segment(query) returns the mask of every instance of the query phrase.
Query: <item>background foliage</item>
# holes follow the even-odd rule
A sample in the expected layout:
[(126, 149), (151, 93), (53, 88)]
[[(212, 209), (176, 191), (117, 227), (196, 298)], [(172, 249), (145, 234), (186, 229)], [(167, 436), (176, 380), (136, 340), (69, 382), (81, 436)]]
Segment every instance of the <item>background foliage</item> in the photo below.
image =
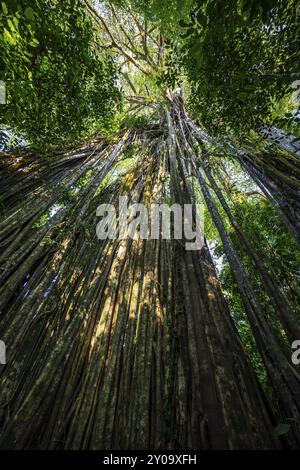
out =
[(7, 2), (1, 1), (2, 14), (0, 20), (2, 48), (0, 62), (1, 79), (7, 82), (8, 104), (0, 108), (0, 123), (23, 135), (35, 146), (42, 149), (86, 136), (97, 130), (104, 129), (109, 130), (114, 124), (114, 116), (120, 104), (120, 93), (116, 85), (116, 68), (111, 57), (96, 45), (92, 23), (79, 0), (52, 1), (48, 0), (37, 0), (30, 3), (14, 0)]

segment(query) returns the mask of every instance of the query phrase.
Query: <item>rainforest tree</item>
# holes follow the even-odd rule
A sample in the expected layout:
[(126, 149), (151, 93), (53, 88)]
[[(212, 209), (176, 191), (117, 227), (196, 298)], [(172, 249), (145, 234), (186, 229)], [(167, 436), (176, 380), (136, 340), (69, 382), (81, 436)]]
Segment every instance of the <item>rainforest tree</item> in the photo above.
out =
[[(8, 104), (1, 106), (1, 125), (29, 142), (25, 149), (1, 154), (0, 289), (0, 337), (7, 345), (7, 364), (1, 366), (1, 448), (30, 449), (263, 449), (298, 448), (300, 443), (300, 366), (291, 362), (291, 343), (300, 338), (299, 286), (300, 178), (297, 132), (297, 10), (295, 1), (138, 1), (132, 0), (59, 2), (46, 0), (19, 2), (1, 2), (2, 79), (7, 82)], [(102, 203), (118, 205), (119, 196), (126, 195), (130, 203), (203, 204), (205, 212), (205, 243), (201, 250), (186, 251), (183, 239), (96, 239), (97, 207)]]

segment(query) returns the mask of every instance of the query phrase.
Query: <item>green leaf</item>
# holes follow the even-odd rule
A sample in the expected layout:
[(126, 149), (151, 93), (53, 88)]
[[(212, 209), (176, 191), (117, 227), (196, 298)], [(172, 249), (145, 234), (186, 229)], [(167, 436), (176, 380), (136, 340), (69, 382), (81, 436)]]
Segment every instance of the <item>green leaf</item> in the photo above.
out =
[(197, 21), (204, 27), (206, 27), (207, 23), (207, 18), (200, 10), (197, 15)]
[(39, 41), (35, 38), (32, 38), (30, 42), (29, 41), (29, 45), (31, 45), (33, 47), (37, 47), (39, 45)]
[(4, 29), (4, 33), (3, 31), (4, 37), (4, 41), (9, 43), (9, 44), (13, 45), (15, 44), (15, 40), (14, 39), (11, 35), (9, 31), (5, 28)]
[(181, 38), (185, 39), (190, 36), (194, 33), (194, 28), (189, 28), (185, 33), (181, 35)]
[(16, 30), (18, 30), (19, 21), (18, 21), (17, 17), (13, 17), (13, 22)]
[(194, 23), (192, 22), (187, 22), (183, 20), (179, 20), (179, 26), (181, 26), (183, 28), (188, 28), (192, 26), (193, 26)]
[(34, 10), (31, 7), (27, 7), (24, 12), (25, 16), (30, 20), (33, 20), (35, 15), (35, 14)]
[(290, 424), (280, 423), (274, 430), (274, 435), (277, 437), (287, 434), (290, 430), (291, 429), (291, 425)]
[(7, 15), (8, 11), (8, 9), (6, 3), (2, 1), (1, 3), (4, 16), (5, 15)]
[(13, 33), (15, 31), (15, 27), (13, 23), (9, 18), (7, 21), (10, 28)]

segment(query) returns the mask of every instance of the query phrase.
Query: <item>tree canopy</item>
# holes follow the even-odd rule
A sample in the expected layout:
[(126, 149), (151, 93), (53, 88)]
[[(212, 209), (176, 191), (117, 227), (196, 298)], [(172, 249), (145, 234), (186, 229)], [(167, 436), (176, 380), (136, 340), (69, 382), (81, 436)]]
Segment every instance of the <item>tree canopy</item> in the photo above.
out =
[(12, 128), (42, 150), (50, 144), (54, 147), (67, 141), (90, 135), (97, 130), (109, 130), (115, 126), (114, 115), (120, 108), (121, 97), (116, 82), (116, 67), (111, 56), (97, 45), (95, 29), (80, 0), (70, 1), (38, 1), (29, 3), (17, 1), (2, 2), (1, 26), (3, 27), (0, 69), (1, 79), (7, 82), (7, 105), (0, 108), (0, 118), (2, 123)]

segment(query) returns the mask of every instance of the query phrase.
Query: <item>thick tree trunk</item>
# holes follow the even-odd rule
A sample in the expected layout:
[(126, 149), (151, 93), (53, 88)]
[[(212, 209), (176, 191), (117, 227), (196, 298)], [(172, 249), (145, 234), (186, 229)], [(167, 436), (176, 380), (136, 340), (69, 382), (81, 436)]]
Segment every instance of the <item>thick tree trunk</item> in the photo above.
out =
[[(2, 434), (1, 448), (108, 449), (144, 448), (167, 449), (195, 448), (206, 449), (272, 448), (279, 445), (273, 440), (271, 419), (258, 383), (241, 344), (219, 285), (210, 255), (206, 245), (201, 251), (187, 252), (178, 240), (97, 240), (95, 229), (95, 209), (102, 201), (116, 203), (119, 195), (128, 194), (129, 200), (146, 203), (163, 201), (168, 193), (167, 184), (169, 180), (172, 202), (188, 203), (193, 200), (193, 192), (186, 180), (186, 175), (178, 149), (176, 133), (169, 114), (168, 125), (168, 146), (164, 144), (162, 132), (155, 143), (140, 136), (145, 149), (135, 168), (121, 178), (116, 189), (100, 189), (105, 176), (115, 162), (113, 150), (103, 162), (95, 163), (95, 172), (77, 194), (64, 205), (57, 227), (57, 220), (48, 222), (47, 231), (30, 229), (26, 234), (28, 253), (22, 262), (13, 264), (15, 271), (5, 274), (8, 283), (13, 280), (15, 296), (10, 291), (4, 298), (2, 316), (6, 319), (1, 328), (1, 336), (8, 346), (8, 363), (1, 377)], [(7, 242), (5, 262), (8, 267), (15, 257)], [(14, 247), (20, 250), (25, 241), (19, 232)], [(56, 227), (57, 231), (52, 241), (43, 245), (45, 238)], [(25, 222), (29, 207), (25, 202), (22, 217)]]

